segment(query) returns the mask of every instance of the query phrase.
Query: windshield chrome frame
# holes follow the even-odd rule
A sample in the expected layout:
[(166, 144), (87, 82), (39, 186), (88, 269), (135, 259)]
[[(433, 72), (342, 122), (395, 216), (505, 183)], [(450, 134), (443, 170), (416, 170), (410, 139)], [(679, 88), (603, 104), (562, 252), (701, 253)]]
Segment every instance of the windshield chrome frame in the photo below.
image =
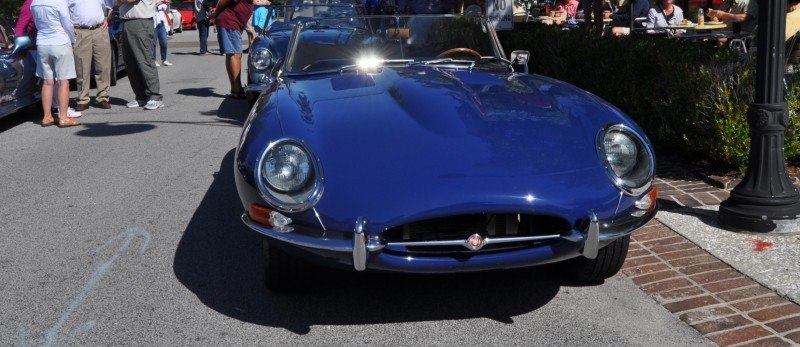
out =
[[(282, 71), (284, 76), (306, 76), (335, 73), (340, 73), (343, 67), (304, 72), (298, 71), (285, 71), (286, 64), (293, 60), (300, 37), (300, 32), (310, 23), (315, 21), (312, 19), (295, 23), (283, 65)], [(502, 59), (504, 61), (508, 61), (494, 27), (490, 21), (483, 17), (472, 17), (486, 27), (495, 57)], [(446, 18), (450, 17), (457, 18), (471, 18), (462, 15), (450, 14), (435, 14), (413, 15), (366, 15), (346, 17), (352, 19), (363, 19), (365, 20), (387, 18), (394, 18), (399, 26), (400, 18), (423, 18), (427, 17), (432, 18)]]

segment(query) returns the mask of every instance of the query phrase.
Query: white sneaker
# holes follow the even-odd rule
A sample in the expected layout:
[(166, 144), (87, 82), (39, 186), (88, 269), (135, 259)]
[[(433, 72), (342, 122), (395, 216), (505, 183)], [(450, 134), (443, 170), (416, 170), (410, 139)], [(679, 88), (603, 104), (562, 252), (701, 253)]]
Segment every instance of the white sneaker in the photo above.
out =
[(145, 105), (148, 102), (144, 100), (133, 100), (135, 101), (131, 101), (126, 104), (126, 107), (131, 108), (141, 107)]
[(82, 113), (73, 109), (74, 108), (69, 107), (68, 109), (67, 116), (69, 118), (78, 118), (82, 116)]
[(157, 61), (155, 61), (155, 65), (156, 67), (160, 67), (162, 65)]
[(147, 110), (154, 110), (164, 106), (162, 101), (153, 100), (149, 100), (144, 107)]
[(171, 66), (174, 65), (170, 62), (166, 60), (164, 60), (163, 63), (164, 66)]

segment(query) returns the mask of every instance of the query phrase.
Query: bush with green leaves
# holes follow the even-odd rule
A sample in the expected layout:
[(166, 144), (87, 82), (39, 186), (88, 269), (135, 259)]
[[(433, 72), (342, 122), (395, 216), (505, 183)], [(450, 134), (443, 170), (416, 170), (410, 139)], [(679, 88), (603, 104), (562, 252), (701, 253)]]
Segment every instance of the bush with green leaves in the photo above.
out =
[[(676, 153), (684, 158), (724, 168), (746, 169), (749, 147), (748, 104), (754, 100), (755, 67), (741, 63), (738, 54), (713, 42), (701, 42), (635, 35), (624, 37), (600, 36), (590, 30), (561, 30), (555, 27), (533, 23), (516, 23), (514, 31), (503, 33), (502, 42), (507, 52), (514, 50), (527, 50), (531, 52), (529, 66), (531, 72), (563, 80), (599, 96), (624, 111), (644, 129), (656, 147), (657, 153)], [(787, 97), (793, 123), (786, 132), (786, 157), (791, 158), (800, 156), (800, 129), (797, 125), (800, 93), (800, 79), (789, 79)]]

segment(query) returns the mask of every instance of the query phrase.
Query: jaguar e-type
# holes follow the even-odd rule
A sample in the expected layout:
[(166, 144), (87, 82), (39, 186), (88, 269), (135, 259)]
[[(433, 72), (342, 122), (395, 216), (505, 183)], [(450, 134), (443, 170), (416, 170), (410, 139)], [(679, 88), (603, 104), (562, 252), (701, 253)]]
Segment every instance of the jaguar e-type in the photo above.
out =
[(627, 115), (598, 97), (560, 81), (526, 73), (528, 51), (514, 51), (508, 60), (491, 25), (482, 19), (449, 15), (427, 16), (376, 16), (353, 22), (360, 25), (325, 25), (311, 21), (294, 26), (288, 49), (247, 118), (235, 156), (235, 181), (244, 209), (242, 219), (248, 227), (264, 236), (265, 283), (273, 291), (293, 290), (309, 279), (310, 264), (362, 270), (417, 273), (442, 273), (516, 268), (563, 261), (578, 281), (597, 282), (616, 274), (625, 260), (630, 234), (653, 218), (656, 211), (653, 148), (643, 132)]

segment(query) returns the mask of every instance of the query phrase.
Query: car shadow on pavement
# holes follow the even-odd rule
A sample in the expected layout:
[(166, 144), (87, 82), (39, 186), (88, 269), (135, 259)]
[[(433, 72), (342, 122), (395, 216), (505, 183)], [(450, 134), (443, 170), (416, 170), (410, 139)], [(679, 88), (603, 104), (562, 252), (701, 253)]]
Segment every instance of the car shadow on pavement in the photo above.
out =
[(491, 272), (444, 275), (419, 275), (362, 273), (323, 269), (313, 277), (314, 287), (300, 293), (279, 295), (267, 291), (263, 283), (260, 236), (243, 225), (239, 217), (243, 210), (235, 186), (233, 174), (234, 149), (224, 157), (212, 183), (188, 224), (176, 250), (173, 269), (179, 281), (197, 296), (205, 305), (226, 316), (250, 323), (286, 329), (297, 334), (307, 334), (313, 325), (383, 324), (387, 323), (486, 318), (509, 324), (514, 322), (513, 317), (531, 312), (550, 302), (567, 282), (548, 268), (538, 268)]
[(39, 111), (35, 106), (31, 106), (19, 110), (12, 114), (7, 115), (1, 118), (0, 119), (0, 134), (8, 130), (27, 122), (36, 122), (41, 121), (43, 116), (41, 111)]

